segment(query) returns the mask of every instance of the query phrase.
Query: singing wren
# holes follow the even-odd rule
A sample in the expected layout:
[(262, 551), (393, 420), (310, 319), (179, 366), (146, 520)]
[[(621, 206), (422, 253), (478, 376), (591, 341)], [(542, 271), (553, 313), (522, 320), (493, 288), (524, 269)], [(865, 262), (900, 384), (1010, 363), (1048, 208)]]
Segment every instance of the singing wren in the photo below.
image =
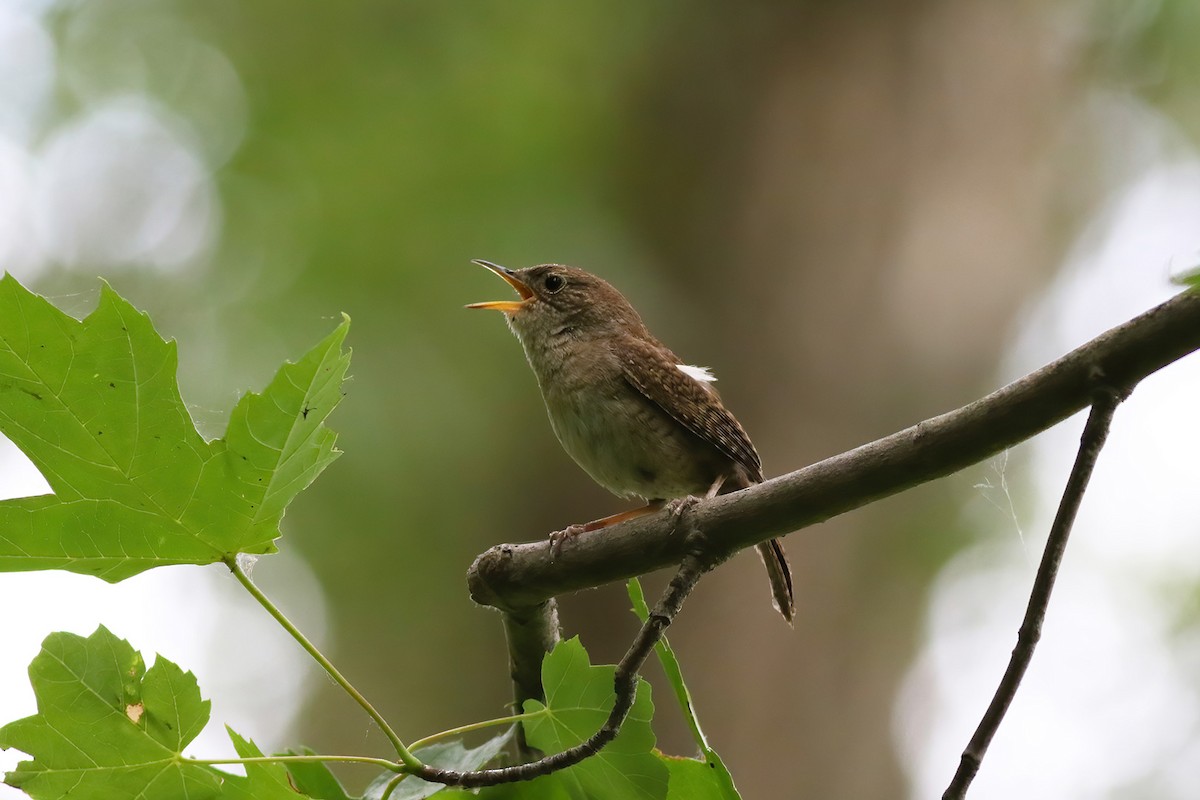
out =
[[(744, 429), (723, 404), (712, 384), (715, 379), (707, 369), (689, 366), (652, 335), (627, 299), (606, 281), (580, 269), (555, 263), (514, 270), (481, 260), (475, 262), (497, 274), (516, 291), (519, 299), (476, 303), (466, 307), (501, 311), (521, 344), (541, 390), (553, 430), (566, 452), (600, 485), (622, 498), (644, 500), (646, 506), (569, 528), (568, 532), (597, 529), (661, 509), (668, 500), (739, 489), (763, 481), (760, 457)], [(791, 573), (781, 541), (774, 539), (756, 546), (770, 577), (773, 605), (790, 624), (795, 610)]]

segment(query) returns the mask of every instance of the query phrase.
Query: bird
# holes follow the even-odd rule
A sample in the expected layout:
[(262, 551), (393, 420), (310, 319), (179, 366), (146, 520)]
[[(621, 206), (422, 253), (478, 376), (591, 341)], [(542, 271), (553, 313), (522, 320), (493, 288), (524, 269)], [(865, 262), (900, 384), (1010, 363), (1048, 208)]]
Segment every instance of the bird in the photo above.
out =
[[(472, 303), (465, 307), (500, 311), (519, 341), (540, 388), (553, 431), (567, 454), (597, 483), (620, 498), (643, 501), (646, 505), (556, 532), (551, 538), (552, 548), (560, 547), (563, 536), (602, 528), (660, 510), (670, 501), (740, 489), (764, 481), (761, 459), (745, 430), (723, 404), (713, 385), (715, 378), (709, 369), (686, 364), (650, 332), (630, 302), (607, 281), (582, 269), (561, 264), (543, 264), (521, 269), (511, 269), (477, 258), (472, 262), (498, 275), (516, 291), (518, 299)], [(779, 538), (756, 545), (770, 578), (772, 604), (790, 625), (796, 610), (790, 567)]]

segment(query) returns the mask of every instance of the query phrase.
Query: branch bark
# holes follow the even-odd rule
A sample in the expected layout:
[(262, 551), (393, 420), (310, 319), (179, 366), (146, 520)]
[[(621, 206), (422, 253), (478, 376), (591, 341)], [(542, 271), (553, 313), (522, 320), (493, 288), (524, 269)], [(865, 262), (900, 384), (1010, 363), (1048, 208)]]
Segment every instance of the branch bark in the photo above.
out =
[[(514, 690), (514, 710), (520, 712), (526, 699), (545, 700), (544, 691), (541, 681), (541, 663), (544, 655), (552, 650), (560, 638), (560, 628), (556, 601), (552, 598), (537, 605), (525, 608), (505, 610), (502, 615), (510, 660), (510, 672)], [(518, 725), (517, 746), (520, 755), (528, 760), (534, 753), (527, 744), (523, 725)]]
[[(706, 535), (711, 557), (718, 562), (741, 549), (799, 529), (964, 468), (1043, 431), (1089, 405), (1098, 381), (1124, 395), (1146, 376), (1200, 348), (1200, 293), (1185, 292), (1100, 336), (1058, 360), (973, 403), (842, 454), (738, 492), (698, 502), (691, 510), (692, 521)], [(555, 557), (547, 541), (493, 547), (478, 557), (467, 575), (472, 599), (507, 612), (531, 608), (557, 595), (635, 576), (681, 562), (685, 554), (684, 537), (672, 536), (672, 515), (656, 514), (574, 537)]]

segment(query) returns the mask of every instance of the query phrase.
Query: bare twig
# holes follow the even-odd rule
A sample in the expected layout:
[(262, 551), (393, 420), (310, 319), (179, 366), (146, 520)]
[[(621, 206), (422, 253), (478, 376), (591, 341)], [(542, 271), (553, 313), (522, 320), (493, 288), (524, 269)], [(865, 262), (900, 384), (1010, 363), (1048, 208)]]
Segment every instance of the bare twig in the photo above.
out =
[(615, 738), (634, 703), (639, 671), (701, 577), (714, 566), (702, 533), (690, 525), (693, 532), (686, 537), (687, 551), (677, 571), (623, 658), (616, 667), (614, 675), (614, 705), (602, 727), (593, 735), (577, 746), (529, 763), (509, 767), (468, 772), (447, 770), (425, 765), (408, 773), (428, 781), (471, 788), (533, 779), (574, 765), (598, 752)]
[(1098, 392), (1080, 441), (1080, 446), (1052, 526), (1032, 589), (1026, 611), (1010, 661), (990, 704), (970, 741), (962, 754), (957, 772), (943, 795), (943, 800), (962, 800), (980, 767), (982, 759), (1010, 705), (1027, 669), (1040, 636), (1047, 608), (1069, 535), (1098, 456), (1105, 442), (1115, 410), (1121, 398), (1115, 391), (1105, 390)]
[[(1113, 388), (1125, 394), (1145, 377), (1200, 347), (1200, 293), (1186, 292), (1083, 345), (1062, 358), (976, 402), (806, 468), (733, 493), (698, 502), (691, 512), (698, 527), (704, 530), (715, 557), (724, 558), (738, 550), (799, 529), (974, 464), (1044, 430), (1090, 404), (1097, 370)], [(477, 558), (467, 577), (472, 597), (479, 603), (505, 609), (531, 606), (557, 595), (639, 575), (680, 562), (683, 555), (682, 537), (671, 535), (673, 524), (669, 514), (656, 514), (577, 536), (555, 556), (545, 541), (494, 547)]]

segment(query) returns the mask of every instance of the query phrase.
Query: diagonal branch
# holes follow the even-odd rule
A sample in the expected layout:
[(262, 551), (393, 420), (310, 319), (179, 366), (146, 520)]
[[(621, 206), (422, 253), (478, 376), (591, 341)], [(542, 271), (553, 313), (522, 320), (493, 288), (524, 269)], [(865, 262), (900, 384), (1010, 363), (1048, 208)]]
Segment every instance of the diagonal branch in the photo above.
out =
[(1041, 635), (1043, 621), (1069, 535), (1100, 451), (1105, 443), (1113, 415), (1121, 398), (1116, 393), (1100, 390), (1097, 394), (1081, 439), (1078, 453), (1052, 525), (1031, 593), (1025, 616), (1008, 666), (988, 708), (961, 757), (957, 772), (943, 795), (943, 800), (962, 800), (980, 767), (983, 758), (1020, 685)]
[[(690, 512), (695, 525), (704, 532), (713, 558), (718, 561), (743, 548), (794, 531), (969, 466), (1042, 431), (1091, 404), (1097, 373), (1116, 391), (1125, 395), (1144, 377), (1200, 348), (1200, 293), (1184, 292), (1138, 317), (1107, 332), (1056, 361), (971, 404), (805, 468), (737, 492), (698, 502)], [(478, 557), (467, 575), (471, 594), (477, 602), (504, 610), (529, 608), (560, 594), (624, 579), (681, 562), (685, 551), (683, 537), (672, 536), (673, 522), (669, 514), (650, 515), (595, 532), (581, 534), (555, 555), (546, 541), (493, 547)]]

